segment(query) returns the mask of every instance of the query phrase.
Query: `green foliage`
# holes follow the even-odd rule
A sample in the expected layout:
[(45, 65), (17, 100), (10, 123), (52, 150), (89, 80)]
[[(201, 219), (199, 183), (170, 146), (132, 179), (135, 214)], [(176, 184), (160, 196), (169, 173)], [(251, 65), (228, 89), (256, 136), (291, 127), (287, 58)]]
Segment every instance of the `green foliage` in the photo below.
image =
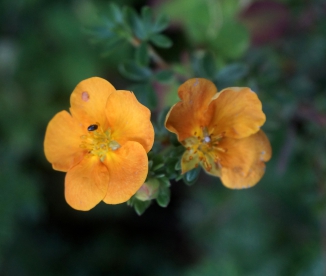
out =
[(218, 66), (218, 62), (215, 56), (212, 52), (203, 52), (202, 51), (195, 53), (192, 57), (192, 66), (194, 71), (194, 75), (212, 80), (220, 90), (226, 87), (234, 86), (242, 80), (247, 76), (249, 70), (248, 66), (244, 63), (231, 63), (227, 65), (222, 67)]
[[(249, 44), (248, 29), (251, 34), (261, 27), (253, 20), (246, 31), (239, 16), (246, 10), (238, 0), (184, 0), (155, 2), (151, 8), (142, 7), (139, 13), (132, 7), (133, 1), (98, 2), (96, 8), (90, 1), (1, 1), (0, 9), (3, 34), (0, 38), (0, 106), (1, 197), (0, 206), (0, 275), (129, 275), (178, 275), (324, 275), (326, 270), (322, 252), (326, 250), (322, 242), (325, 231), (326, 150), (325, 121), (326, 91), (325, 68), (326, 61), (325, 14), (323, 1), (278, 1), (291, 24), (281, 38), (276, 37), (264, 44)], [(53, 171), (43, 154), (44, 131), (48, 122), (57, 112), (68, 108), (69, 95), (79, 81), (92, 76), (104, 76), (118, 89), (130, 89), (143, 104), (150, 108), (156, 136), (153, 148), (149, 155), (149, 178), (159, 182), (159, 190), (153, 199), (143, 201), (133, 197), (128, 202), (140, 217), (124, 205), (108, 205), (101, 203), (89, 212), (77, 212), (67, 205), (64, 198), (64, 173)], [(220, 90), (229, 86), (248, 86), (260, 96), (267, 119), (264, 129), (271, 141), (273, 149), (273, 159), (267, 163), (265, 176), (255, 188), (237, 191), (226, 189), (218, 179), (201, 173), (199, 168), (182, 175), (180, 161), (184, 150), (173, 133), (169, 133), (164, 127), (165, 117), (170, 107), (178, 101), (177, 90), (180, 83), (192, 77), (204, 77), (212, 80)], [(96, 11), (101, 11), (101, 21), (88, 31), (92, 41), (101, 44), (90, 46), (80, 28), (95, 21)], [(164, 14), (168, 15), (174, 28), (168, 29), (168, 20)], [(107, 54), (106, 59), (99, 58), (99, 51)], [(271, 30), (263, 30), (266, 35), (271, 34)], [(268, 18), (269, 14), (263, 13), (262, 18)], [(173, 37), (173, 48), (163, 48), (171, 45)]]
[(198, 180), (199, 174), (201, 170), (201, 168), (199, 167), (194, 169), (193, 169), (187, 172), (183, 175), (183, 180), (186, 184), (190, 186), (192, 185)]
[[(93, 38), (92, 41), (97, 42), (106, 42), (106, 51), (111, 52), (123, 42), (130, 42), (134, 45), (141, 43), (144, 43), (146, 49), (146, 43), (151, 42), (157, 47), (168, 48), (172, 46), (172, 42), (168, 37), (161, 34), (160, 33), (166, 29), (168, 25), (168, 21), (166, 17), (162, 15), (155, 20), (152, 12), (149, 7), (143, 7), (139, 16), (133, 8), (126, 6), (122, 8), (113, 2), (110, 2), (106, 11), (102, 16), (102, 21), (95, 26), (90, 28), (89, 32)], [(141, 58), (145, 58), (143, 53)]]
[(131, 80), (137, 81), (141, 81), (146, 80), (151, 77), (152, 73), (147, 67), (143, 66), (142, 66), (137, 62), (131, 61), (127, 61), (123, 63), (122, 63), (120, 67), (119, 68), (120, 73), (125, 77)]
[(189, 38), (191, 43), (196, 45), (201, 44), (205, 44), (209, 50), (219, 53), (218, 58), (223, 61), (226, 60), (239, 58), (245, 53), (249, 46), (250, 42), (249, 33), (245, 27), (234, 19), (240, 8), (239, 1), (233, 0), (220, 0), (216, 1), (206, 0), (202, 1), (190, 0), (180, 0), (178, 1), (170, 1), (162, 3), (161, 9), (170, 16), (171, 20), (182, 24), (186, 33)]
[(140, 200), (133, 196), (128, 202), (127, 201), (128, 206), (134, 207), (134, 208), (136, 212), (139, 216), (143, 214), (148, 207), (150, 206), (151, 202), (150, 200), (146, 201), (144, 201)]

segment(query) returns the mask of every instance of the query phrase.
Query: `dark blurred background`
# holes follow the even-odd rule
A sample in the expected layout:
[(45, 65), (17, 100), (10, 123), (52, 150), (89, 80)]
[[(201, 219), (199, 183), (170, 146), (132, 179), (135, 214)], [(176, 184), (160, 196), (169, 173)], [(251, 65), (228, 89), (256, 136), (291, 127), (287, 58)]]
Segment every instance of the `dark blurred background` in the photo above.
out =
[[(268, 162), (265, 176), (254, 188), (238, 191), (226, 189), (218, 180), (202, 173), (199, 181), (191, 188), (180, 181), (172, 184), (171, 204), (165, 209), (154, 204), (140, 217), (126, 204), (112, 206), (101, 203), (89, 212), (76, 211), (66, 204), (64, 197), (64, 173), (54, 171), (44, 157), (43, 142), (46, 125), (57, 112), (68, 108), (70, 94), (79, 81), (92, 76), (107, 78), (117, 89), (125, 89), (128, 84), (118, 73), (117, 67), (120, 61), (131, 55), (131, 49), (125, 46), (112, 55), (103, 56), (99, 46), (90, 43), (86, 28), (95, 22), (98, 14), (110, 1), (1, 0), (0, 5), (1, 36), (0, 41), (0, 218), (0, 275), (205, 275), (300, 275), (326, 275), (326, 90), (326, 2), (321, 0), (240, 1), (236, 0), (115, 1), (120, 5), (130, 5), (138, 10), (145, 5), (151, 6), (156, 14), (164, 13), (169, 16), (172, 25), (165, 32), (174, 42), (173, 48), (158, 51), (168, 61), (183, 67), (191, 53), (208, 50), (216, 55), (218, 68), (240, 63), (246, 65), (247, 73), (232, 85), (249, 86), (260, 95), (267, 118), (264, 129), (270, 139), (273, 149), (272, 161)], [(174, 104), (167, 96), (165, 104)]]

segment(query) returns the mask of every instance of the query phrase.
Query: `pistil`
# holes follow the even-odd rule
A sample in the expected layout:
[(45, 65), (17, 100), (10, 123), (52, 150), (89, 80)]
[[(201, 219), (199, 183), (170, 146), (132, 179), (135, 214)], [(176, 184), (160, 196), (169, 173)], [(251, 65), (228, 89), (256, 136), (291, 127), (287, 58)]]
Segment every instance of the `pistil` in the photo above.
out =
[[(80, 147), (87, 150), (89, 155), (97, 155), (103, 163), (108, 152), (118, 150), (116, 149), (120, 148), (120, 144), (112, 139), (111, 130), (110, 128), (105, 131), (104, 132), (102, 128), (98, 123), (88, 127), (88, 133), (87, 135), (83, 135), (80, 137), (82, 141), (81, 142)], [(93, 126), (97, 126), (97, 128), (95, 127)]]

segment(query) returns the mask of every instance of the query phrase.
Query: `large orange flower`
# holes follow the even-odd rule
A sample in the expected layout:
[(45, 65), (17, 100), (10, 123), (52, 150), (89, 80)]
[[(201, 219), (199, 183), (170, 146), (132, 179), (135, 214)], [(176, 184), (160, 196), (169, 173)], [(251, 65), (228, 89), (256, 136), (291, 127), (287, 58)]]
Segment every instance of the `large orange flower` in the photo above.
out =
[(226, 187), (236, 189), (251, 187), (259, 181), (265, 172), (265, 162), (271, 158), (271, 147), (268, 139), (260, 128), (264, 123), (266, 119), (262, 109), (262, 105), (256, 94), (248, 88), (241, 88), (237, 87), (227, 88), (218, 93), (216, 87), (210, 80), (200, 79), (190, 79), (179, 87), (178, 94), (181, 100), (171, 108), (166, 118), (165, 125), (168, 130), (176, 134), (180, 142), (185, 146), (186, 150), (182, 157), (181, 163), (182, 167), (182, 174), (200, 165), (210, 174), (220, 177), (222, 182)]
[(46, 157), (55, 170), (67, 172), (65, 179), (65, 197), (68, 204), (78, 210), (90, 210), (102, 200), (109, 204), (116, 204), (125, 202), (133, 196), (144, 182), (148, 172), (148, 163), (147, 152), (152, 148), (154, 137), (154, 131), (150, 119), (150, 110), (139, 103), (133, 93), (126, 91), (118, 91), (107, 81), (98, 77), (94, 77), (80, 82), (74, 90), (70, 99), (70, 113), (63, 111), (57, 113), (47, 126), (44, 143), (44, 149)]

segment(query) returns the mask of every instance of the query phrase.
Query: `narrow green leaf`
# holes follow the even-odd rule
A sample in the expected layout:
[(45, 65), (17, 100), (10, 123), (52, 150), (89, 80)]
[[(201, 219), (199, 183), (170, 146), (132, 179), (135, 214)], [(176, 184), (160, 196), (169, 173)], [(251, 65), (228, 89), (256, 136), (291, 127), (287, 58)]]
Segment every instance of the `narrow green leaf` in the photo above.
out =
[(157, 196), (156, 200), (159, 206), (163, 207), (167, 207), (170, 201), (170, 189), (167, 187), (161, 186), (159, 191), (158, 198)]
[(151, 200), (147, 201), (145, 201), (135, 200), (134, 205), (134, 207), (136, 212), (139, 216), (143, 214), (145, 211), (150, 205), (151, 204)]
[(147, 34), (144, 27), (142, 20), (139, 17), (135, 10), (129, 7), (128, 7), (124, 10), (126, 21), (128, 22), (128, 26), (132, 29), (133, 32), (136, 37), (143, 41), (148, 39)]
[(152, 27), (152, 33), (159, 33), (166, 29), (168, 27), (169, 23), (168, 17), (163, 14), (160, 14), (154, 22), (154, 23)]
[(244, 64), (238, 63), (234, 63), (236, 64), (231, 64), (223, 68), (217, 73), (216, 72), (216, 77), (214, 79), (217, 83), (219, 89), (222, 89), (229, 86), (234, 85), (235, 85), (235, 82), (243, 78), (247, 75), (248, 71), (248, 67)]
[(148, 163), (149, 171), (151, 169), (153, 165), (153, 161), (151, 160), (149, 160)]
[(146, 67), (140, 65), (132, 61), (128, 61), (120, 65), (119, 68), (120, 73), (127, 78), (136, 81), (143, 81), (148, 79), (151, 77), (152, 73), (150, 69)]
[(123, 15), (121, 10), (119, 6), (113, 2), (110, 2), (109, 4), (108, 13), (108, 17), (117, 23), (119, 23), (123, 22)]
[(144, 27), (148, 34), (149, 32), (150, 34), (153, 23), (152, 21), (153, 15), (151, 9), (147, 6), (145, 6), (141, 9), (141, 13), (143, 24)]
[(136, 50), (136, 60), (139, 64), (144, 66), (148, 66), (150, 59), (148, 53), (148, 47), (147, 43), (142, 43), (138, 46)]
[(164, 167), (164, 163), (161, 163), (153, 167), (153, 171), (159, 170), (160, 169)]
[(168, 48), (172, 46), (173, 43), (172, 43), (171, 39), (164, 35), (160, 34), (155, 34), (150, 37), (150, 41), (155, 45), (158, 47), (164, 48)]
[(171, 185), (170, 180), (168, 178), (164, 177), (162, 178), (160, 178), (158, 179), (160, 183), (163, 187), (170, 187)]
[(181, 170), (181, 158), (175, 165), (175, 170)]

